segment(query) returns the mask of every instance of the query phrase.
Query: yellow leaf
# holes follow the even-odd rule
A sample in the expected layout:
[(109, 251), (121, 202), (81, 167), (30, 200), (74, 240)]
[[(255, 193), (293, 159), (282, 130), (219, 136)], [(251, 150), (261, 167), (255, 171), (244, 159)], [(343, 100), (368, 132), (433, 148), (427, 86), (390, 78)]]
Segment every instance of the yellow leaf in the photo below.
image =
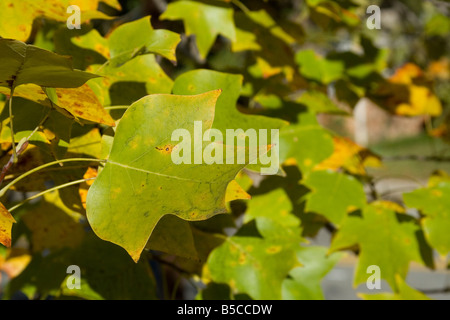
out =
[(11, 247), (11, 234), (12, 224), (16, 222), (15, 220), (10, 213), (4, 206), (1, 202), (0, 204), (0, 243), (1, 243), (7, 247)]
[(413, 78), (417, 78), (423, 76), (423, 71), (416, 65), (412, 63), (408, 63), (401, 67), (402, 68), (397, 69), (393, 76), (389, 79), (391, 83), (406, 84), (412, 84)]
[[(57, 102), (57, 106), (71, 114), (73, 117), (88, 120), (93, 122), (105, 124), (111, 126), (115, 126), (115, 122), (101, 104), (92, 89), (85, 83), (84, 85), (78, 88), (57, 88), (55, 89), (58, 101)], [(32, 84), (26, 84), (16, 87), (14, 95), (36, 102), (45, 106), (52, 107), (51, 103), (47, 96), (40, 86)], [(0, 87), (0, 93), (9, 94), (9, 89), (4, 87)]]
[(345, 137), (333, 137), (334, 151), (332, 155), (328, 158), (314, 167), (314, 170), (336, 170), (343, 168), (354, 174), (364, 175), (366, 171), (365, 167), (369, 166), (374, 167), (379, 167), (381, 164), (379, 157)]
[(398, 105), (396, 109), (396, 113), (400, 115), (411, 116), (423, 115), (438, 116), (442, 113), (442, 107), (441, 103), (437, 97), (426, 87), (422, 86), (411, 85), (409, 86), (410, 94), (409, 103), (402, 103)]
[(71, 16), (67, 12), (67, 8), (71, 5), (76, 5), (80, 7), (81, 11), (81, 18), (82, 22), (92, 19), (110, 19), (112, 18), (101, 12), (96, 10), (98, 6), (99, 2), (104, 2), (117, 9), (120, 9), (120, 4), (115, 0), (106, 0), (102, 1), (98, 0), (47, 0), (43, 1), (33, 0), (2, 0), (0, 3), (0, 37), (15, 39), (22, 41), (26, 41), (29, 37), (31, 33), (33, 22), (35, 19), (40, 17), (55, 20), (61, 22), (65, 22)]
[(31, 260), (31, 256), (28, 251), (24, 249), (12, 248), (9, 253), (8, 257), (0, 269), (7, 274), (10, 279), (17, 277), (27, 266)]
[(375, 95), (382, 99), (377, 101), (381, 106), (398, 115), (407, 116), (418, 116), (423, 115), (434, 116), (438, 116), (442, 114), (442, 105), (438, 98), (432, 91), (430, 82), (425, 73), (416, 64), (408, 63), (396, 70), (395, 74), (379, 87)]
[[(82, 205), (85, 210), (86, 208), (86, 200), (88, 191), (91, 185), (93, 184), (94, 180), (90, 180), (82, 183), (79, 188), (79, 193), (81, 200)], [(98, 170), (94, 168), (90, 167), (89, 167), (83, 177), (83, 179), (88, 179), (97, 177), (98, 173)]]

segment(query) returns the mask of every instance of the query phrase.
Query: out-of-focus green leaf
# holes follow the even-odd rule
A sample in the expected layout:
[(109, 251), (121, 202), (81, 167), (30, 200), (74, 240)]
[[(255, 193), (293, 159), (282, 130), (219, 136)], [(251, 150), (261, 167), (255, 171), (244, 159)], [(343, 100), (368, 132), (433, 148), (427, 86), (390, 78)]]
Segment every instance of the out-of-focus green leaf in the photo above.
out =
[(234, 41), (236, 37), (235, 27), (233, 17), (233, 9), (226, 3), (218, 1), (205, 2), (180, 0), (169, 4), (165, 12), (160, 17), (161, 19), (176, 20), (183, 20), (184, 22), (186, 35), (195, 35), (198, 50), (201, 58), (205, 59), (213, 44), (216, 38), (220, 34)]
[(416, 190), (412, 192), (404, 194), (403, 198), (407, 206), (419, 209), (425, 215), (421, 222), (427, 240), (441, 255), (445, 256), (450, 250), (450, 182), (441, 182), (436, 185)]
[(394, 290), (397, 290), (397, 283), (395, 279), (397, 274), (404, 280), (408, 272), (410, 262), (415, 261), (423, 264), (418, 236), (420, 232), (420, 228), (414, 219), (403, 216), (406, 220), (400, 221), (393, 210), (389, 209), (384, 206), (373, 203), (365, 207), (362, 212), (362, 216), (348, 216), (341, 224), (342, 226), (333, 239), (330, 248), (331, 252), (347, 248), (357, 244), (359, 245), (360, 251), (353, 282), (354, 286), (367, 281), (367, 268), (372, 265), (378, 266), (381, 271), (381, 278), (387, 281)]

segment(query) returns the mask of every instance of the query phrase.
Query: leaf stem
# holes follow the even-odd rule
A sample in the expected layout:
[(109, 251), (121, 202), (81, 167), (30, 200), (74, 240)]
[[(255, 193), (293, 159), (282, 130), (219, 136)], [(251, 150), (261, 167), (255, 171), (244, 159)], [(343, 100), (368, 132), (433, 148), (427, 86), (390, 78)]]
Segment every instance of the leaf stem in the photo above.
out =
[(231, 0), (231, 4), (232, 3), (242, 10), (244, 13), (248, 14), (250, 11), (243, 3), (238, 0)]
[(114, 110), (125, 109), (129, 108), (129, 106), (121, 105), (117, 105), (119, 106), (112, 106), (104, 107), (105, 110)]
[(32, 169), (21, 175), (12, 181), (3, 188), (0, 191), (0, 197), (1, 197), (6, 193), (9, 188), (19, 181), (28, 176), (40, 170), (50, 166), (67, 162), (79, 162), (83, 161), (90, 162), (103, 162), (107, 161), (103, 159), (83, 158), (68, 158), (70, 159), (55, 160), (57, 161), (50, 162)]
[(17, 161), (17, 154), (16, 150), (14, 134), (13, 123), (12, 103), (12, 100), (14, 92), (14, 86), (12, 86), (11, 89), (9, 100), (9, 110), (10, 124), (11, 138), (13, 157), (13, 163), (16, 163)]
[(18, 208), (27, 202), (37, 198), (45, 194), (61, 189), (67, 187), (85, 182), (91, 180), (96, 179), (94, 178), (90, 178), (86, 179), (82, 179), (70, 182), (48, 189), (30, 197), (17, 204), (9, 209), (7, 211), (11, 212)]

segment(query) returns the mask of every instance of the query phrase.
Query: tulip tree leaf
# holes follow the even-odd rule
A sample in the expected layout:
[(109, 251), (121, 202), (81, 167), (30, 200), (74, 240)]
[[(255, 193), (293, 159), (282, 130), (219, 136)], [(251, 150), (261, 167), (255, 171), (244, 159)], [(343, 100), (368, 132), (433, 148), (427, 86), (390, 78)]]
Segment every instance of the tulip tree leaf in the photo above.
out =
[[(172, 31), (164, 30), (154, 30), (150, 23), (150, 17), (145, 17), (135, 21), (124, 24), (113, 31), (109, 37), (111, 64), (116, 65), (114, 66), (120, 65), (133, 58), (137, 55), (151, 53), (159, 54), (173, 62), (176, 62), (175, 50), (180, 40), (180, 36)], [(127, 41), (123, 41), (123, 39), (127, 39)]]
[(418, 236), (420, 229), (415, 220), (409, 219), (406, 215), (404, 221), (400, 221), (395, 212), (381, 205), (375, 203), (366, 206), (362, 212), (362, 216), (348, 216), (344, 221), (340, 229), (333, 239), (330, 248), (331, 252), (349, 247), (358, 244), (360, 249), (359, 257), (354, 278), (354, 286), (367, 281), (367, 268), (372, 265), (379, 266), (381, 273), (381, 278), (387, 281), (394, 290), (397, 290), (397, 283), (395, 279), (396, 274), (405, 279), (409, 266), (410, 262), (415, 261), (423, 264)]
[(409, 193), (404, 194), (403, 197), (406, 205), (421, 210), (425, 217), (421, 221), (426, 238), (432, 247), (433, 246), (441, 255), (445, 256), (450, 250), (450, 182), (442, 182), (436, 185), (425, 188), (419, 189)]
[(160, 19), (177, 20), (183, 20), (185, 25), (185, 31), (186, 35), (195, 35), (200, 57), (205, 59), (216, 38), (219, 34), (224, 36), (235, 42), (236, 38), (236, 32), (233, 17), (233, 9), (226, 3), (218, 1), (212, 1), (208, 3), (197, 1), (190, 1), (182, 0), (176, 2), (170, 3), (167, 7), (166, 11), (161, 15)]
[(0, 85), (11, 89), (23, 84), (32, 83), (43, 87), (60, 88), (74, 88), (79, 87), (89, 80), (98, 76), (93, 74), (73, 69), (70, 57), (61, 56), (52, 52), (15, 40), (5, 39), (0, 39)]
[(305, 186), (311, 189), (311, 193), (306, 195), (306, 206), (305, 211), (319, 213), (326, 217), (328, 220), (337, 225), (341, 225), (349, 212), (359, 209), (365, 206), (366, 198), (363, 186), (352, 176), (337, 172), (331, 171), (314, 171), (308, 175), (303, 182)]
[[(226, 164), (225, 158), (222, 164), (174, 164), (171, 158), (172, 152), (178, 148), (171, 140), (172, 131), (185, 128), (193, 137), (194, 121), (201, 121), (203, 130), (211, 128), (214, 116), (214, 108), (221, 90), (216, 90), (194, 96), (184, 96), (159, 94), (147, 96), (133, 104), (125, 113), (117, 127), (111, 151), (107, 163), (89, 190), (87, 200), (87, 217), (93, 229), (99, 237), (117, 244), (125, 248), (134, 260), (138, 260), (144, 247), (158, 222), (164, 215), (173, 214), (183, 219), (191, 221), (204, 220), (216, 214), (226, 212), (225, 197), (227, 186), (246, 164)], [(256, 155), (249, 155), (246, 163), (255, 159)], [(133, 204), (124, 200), (134, 198)], [(200, 151), (198, 145), (195, 150)]]

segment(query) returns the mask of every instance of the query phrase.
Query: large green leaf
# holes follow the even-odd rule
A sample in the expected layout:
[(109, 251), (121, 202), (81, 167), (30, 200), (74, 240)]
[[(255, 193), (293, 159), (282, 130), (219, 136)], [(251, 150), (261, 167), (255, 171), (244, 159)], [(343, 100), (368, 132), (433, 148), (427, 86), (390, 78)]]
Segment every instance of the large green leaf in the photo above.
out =
[[(226, 158), (223, 164), (175, 164), (171, 158), (172, 151), (179, 149), (171, 139), (172, 132), (177, 129), (186, 129), (193, 137), (194, 121), (201, 121), (203, 131), (211, 128), (214, 117), (214, 107), (221, 90), (217, 90), (196, 96), (160, 95), (150, 95), (133, 104), (125, 113), (117, 128), (108, 162), (90, 189), (87, 198), (87, 217), (94, 230), (101, 238), (118, 244), (126, 249), (133, 259), (137, 261), (157, 222), (166, 214), (173, 214), (186, 220), (204, 220), (218, 213), (226, 212), (225, 201), (225, 194), (228, 185), (246, 164), (227, 164)], [(247, 164), (256, 156), (248, 154)], [(195, 150), (200, 151), (198, 144)]]
[(436, 185), (425, 188), (419, 189), (409, 193), (404, 194), (403, 197), (406, 205), (421, 210), (424, 215), (424, 217), (421, 222), (427, 240), (441, 255), (445, 256), (450, 250), (450, 182), (442, 182)]
[(230, 5), (219, 1), (210, 1), (210, 3), (195, 1), (190, 1), (182, 0), (176, 2), (170, 3), (167, 7), (166, 11), (161, 15), (161, 19), (177, 20), (182, 19), (185, 25), (185, 31), (187, 35), (195, 35), (197, 45), (201, 58), (205, 59), (216, 38), (220, 34), (234, 41), (236, 37), (235, 27), (233, 17), (233, 10)]
[(54, 53), (16, 40), (6, 39), (0, 39), (0, 86), (4, 86), (11, 89), (22, 84), (31, 83), (44, 87), (61, 88), (74, 88), (79, 87), (90, 79), (98, 77), (97, 75), (72, 69), (71, 59)]
[(414, 219), (404, 216), (401, 221), (394, 211), (380, 204), (375, 203), (366, 206), (363, 210), (361, 217), (357, 216), (349, 216), (343, 221), (342, 226), (332, 241), (330, 248), (332, 252), (338, 250), (348, 248), (354, 245), (358, 244), (360, 249), (359, 258), (354, 277), (354, 286), (367, 281), (368, 276), (367, 268), (372, 265), (378, 266), (381, 271), (381, 278), (386, 280), (394, 290), (397, 290), (396, 274), (405, 279), (408, 271), (410, 262), (415, 261), (423, 264), (421, 253), (419, 234), (421, 230)]

